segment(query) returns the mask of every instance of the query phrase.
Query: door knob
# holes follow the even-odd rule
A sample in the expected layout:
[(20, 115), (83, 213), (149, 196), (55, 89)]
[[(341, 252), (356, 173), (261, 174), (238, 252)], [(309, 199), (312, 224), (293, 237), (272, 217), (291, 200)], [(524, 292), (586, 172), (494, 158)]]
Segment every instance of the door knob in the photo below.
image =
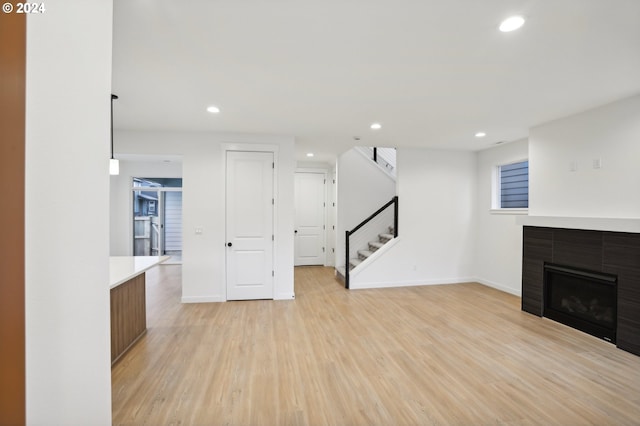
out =
[(297, 234), (298, 232), (298, 230), (296, 230), (293, 232)]
[(232, 245), (231, 241), (230, 243), (229, 241), (227, 244), (228, 247), (231, 247)]

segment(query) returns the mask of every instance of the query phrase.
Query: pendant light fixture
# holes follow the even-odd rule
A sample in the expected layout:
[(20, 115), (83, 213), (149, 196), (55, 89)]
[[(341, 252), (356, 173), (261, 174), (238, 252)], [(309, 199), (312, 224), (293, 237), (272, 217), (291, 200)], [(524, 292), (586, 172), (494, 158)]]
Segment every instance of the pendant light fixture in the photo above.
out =
[(118, 95), (111, 94), (111, 156), (109, 164), (109, 169), (110, 175), (119, 175), (119, 160), (115, 159), (114, 156), (113, 132), (113, 101), (118, 99)]

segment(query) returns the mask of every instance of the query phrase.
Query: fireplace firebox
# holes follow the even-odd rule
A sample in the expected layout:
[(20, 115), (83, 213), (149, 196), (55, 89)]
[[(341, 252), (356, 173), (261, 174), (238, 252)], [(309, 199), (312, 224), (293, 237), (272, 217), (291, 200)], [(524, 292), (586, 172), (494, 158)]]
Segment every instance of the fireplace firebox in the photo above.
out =
[(550, 263), (544, 263), (544, 316), (613, 343), (616, 343), (617, 315), (617, 276), (610, 274), (576, 268), (569, 266)]

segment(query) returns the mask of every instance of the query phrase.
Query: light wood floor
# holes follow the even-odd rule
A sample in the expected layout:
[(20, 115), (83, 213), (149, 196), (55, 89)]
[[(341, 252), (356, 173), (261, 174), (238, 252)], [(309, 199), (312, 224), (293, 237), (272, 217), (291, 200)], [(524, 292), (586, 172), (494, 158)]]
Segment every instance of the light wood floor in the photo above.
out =
[(640, 358), (581, 332), (520, 311), (519, 298), (476, 284), (347, 291), (333, 279), (332, 269), (319, 267), (295, 268), (296, 301), (258, 301), (197, 304), (180, 304), (180, 265), (159, 266), (147, 274), (148, 333), (112, 370), (114, 424), (148, 425), (410, 425), (640, 425)]

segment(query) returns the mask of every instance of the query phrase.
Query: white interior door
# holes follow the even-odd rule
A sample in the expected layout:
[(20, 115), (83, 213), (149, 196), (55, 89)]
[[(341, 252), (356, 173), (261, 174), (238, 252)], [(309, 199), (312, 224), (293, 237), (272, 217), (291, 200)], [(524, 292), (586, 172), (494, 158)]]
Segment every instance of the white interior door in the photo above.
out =
[(227, 155), (226, 206), (226, 228), (227, 242), (226, 264), (227, 300), (273, 299), (273, 208), (273, 183), (274, 179), (273, 152), (234, 152), (228, 151)]
[(325, 196), (326, 173), (295, 172), (295, 236), (294, 240), (295, 266), (310, 265), (324, 265), (326, 260), (325, 239)]

